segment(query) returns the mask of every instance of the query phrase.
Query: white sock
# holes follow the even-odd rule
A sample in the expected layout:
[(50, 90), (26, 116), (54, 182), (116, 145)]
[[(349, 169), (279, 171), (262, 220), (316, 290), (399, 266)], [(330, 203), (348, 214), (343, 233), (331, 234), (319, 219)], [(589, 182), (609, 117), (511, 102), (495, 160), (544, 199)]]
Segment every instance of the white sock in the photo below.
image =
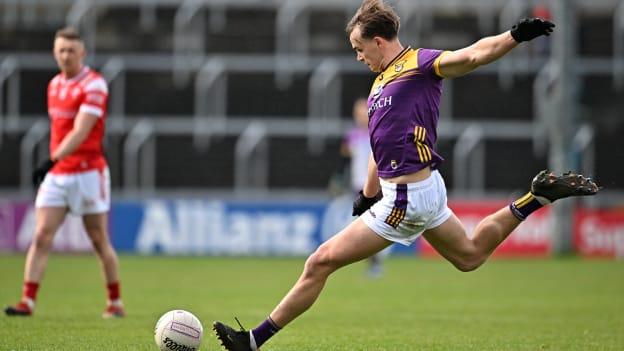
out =
[(250, 346), (252, 350), (252, 351), (256, 351), (258, 350), (253, 333), (250, 329), (249, 333), (250, 337)]
[(35, 305), (35, 301), (32, 299), (28, 297), (24, 297), (22, 300), (22, 302), (26, 304), (31, 310), (34, 310)]

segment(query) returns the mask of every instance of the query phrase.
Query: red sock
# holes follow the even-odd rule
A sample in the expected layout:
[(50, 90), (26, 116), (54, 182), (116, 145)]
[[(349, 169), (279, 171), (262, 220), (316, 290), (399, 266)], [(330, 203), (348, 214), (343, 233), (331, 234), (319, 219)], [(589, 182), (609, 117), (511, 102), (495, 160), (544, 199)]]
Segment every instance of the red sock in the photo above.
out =
[(108, 298), (109, 301), (115, 301), (119, 299), (120, 299), (120, 283), (118, 282), (115, 282), (107, 284)]
[(25, 281), (23, 285), (22, 299), (27, 298), (33, 301), (35, 301), (39, 286), (40, 285), (36, 282), (29, 282)]

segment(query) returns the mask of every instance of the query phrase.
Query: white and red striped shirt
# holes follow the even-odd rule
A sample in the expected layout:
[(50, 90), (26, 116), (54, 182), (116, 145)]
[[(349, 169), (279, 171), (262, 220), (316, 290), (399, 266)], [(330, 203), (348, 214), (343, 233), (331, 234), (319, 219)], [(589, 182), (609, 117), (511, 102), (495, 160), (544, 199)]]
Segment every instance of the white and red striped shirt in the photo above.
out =
[(106, 82), (100, 74), (85, 66), (77, 76), (67, 80), (62, 72), (58, 74), (49, 82), (47, 91), (48, 113), (51, 121), (50, 154), (52, 154), (69, 132), (73, 129), (76, 116), (81, 112), (88, 113), (98, 119), (86, 139), (69, 155), (56, 163), (51, 172), (57, 174), (64, 174), (82, 172), (95, 169), (103, 170), (107, 165), (102, 148), (102, 141), (104, 134), (104, 126), (107, 113), (108, 88)]

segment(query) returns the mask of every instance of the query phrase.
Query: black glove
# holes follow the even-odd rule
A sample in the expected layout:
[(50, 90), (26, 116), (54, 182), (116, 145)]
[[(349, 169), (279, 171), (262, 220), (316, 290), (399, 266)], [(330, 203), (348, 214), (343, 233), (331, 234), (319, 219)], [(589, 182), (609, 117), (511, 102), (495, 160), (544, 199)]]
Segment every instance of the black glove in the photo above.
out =
[(546, 20), (539, 18), (524, 18), (514, 25), (513, 25), (511, 30), (511, 34), (515, 41), (519, 43), (525, 41), (529, 41), (539, 36), (543, 35), (547, 36), (553, 32), (553, 27), (555, 27), (555, 24)]
[(378, 194), (371, 198), (364, 196), (362, 189), (358, 194), (353, 203), (353, 207), (352, 216), (358, 216), (362, 214), (383, 197), (381, 190)]
[(50, 159), (48, 159), (43, 162), (33, 171), (32, 176), (32, 181), (35, 188), (37, 188), (41, 183), (44, 179), (48, 171), (54, 166), (55, 162)]

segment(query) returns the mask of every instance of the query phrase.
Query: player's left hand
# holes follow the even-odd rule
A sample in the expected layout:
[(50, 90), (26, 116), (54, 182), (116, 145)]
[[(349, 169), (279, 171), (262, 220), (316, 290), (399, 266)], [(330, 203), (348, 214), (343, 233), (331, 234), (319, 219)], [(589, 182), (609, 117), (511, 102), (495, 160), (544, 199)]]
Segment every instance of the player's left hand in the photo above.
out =
[(546, 36), (550, 35), (553, 31), (555, 24), (549, 21), (539, 18), (524, 18), (514, 25), (513, 25), (511, 30), (511, 34), (514, 40), (519, 43), (525, 41), (529, 41), (539, 36), (545, 35)]
[(43, 162), (33, 171), (32, 176), (32, 181), (35, 188), (37, 188), (43, 181), (48, 171), (54, 166), (55, 162), (50, 159), (48, 159)]
[(365, 196), (361, 189), (358, 194), (353, 203), (352, 216), (359, 216), (369, 209), (373, 205), (383, 197), (382, 193), (380, 192), (375, 196), (370, 198)]

